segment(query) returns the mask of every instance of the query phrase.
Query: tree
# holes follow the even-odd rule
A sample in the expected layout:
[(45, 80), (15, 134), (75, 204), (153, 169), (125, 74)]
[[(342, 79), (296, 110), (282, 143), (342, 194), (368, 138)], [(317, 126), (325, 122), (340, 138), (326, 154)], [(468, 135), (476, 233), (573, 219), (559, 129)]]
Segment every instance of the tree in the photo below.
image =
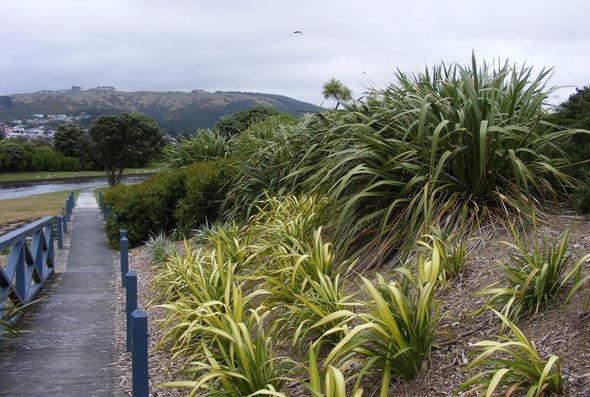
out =
[(337, 109), (340, 103), (351, 100), (352, 96), (351, 90), (335, 78), (331, 78), (330, 80), (324, 83), (322, 93), (325, 99), (335, 99), (336, 103), (335, 109)]
[(155, 121), (140, 113), (124, 113), (118, 116), (108, 115), (98, 117), (92, 124), (89, 130), (89, 153), (95, 162), (103, 165), (108, 179), (109, 187), (120, 183), (124, 168), (143, 164), (158, 154), (161, 150), (165, 142), (164, 137)]
[(260, 106), (256, 106), (236, 113), (232, 115), (221, 117), (219, 121), (215, 124), (214, 129), (222, 133), (229, 135), (236, 135), (247, 129), (251, 124), (265, 119), (271, 116), (281, 114), (278, 111), (270, 107)]
[(86, 154), (87, 148), (87, 144), (84, 131), (81, 126), (75, 124), (68, 123), (59, 125), (54, 136), (54, 149), (66, 156), (71, 157), (81, 158)]
[[(569, 97), (568, 100), (559, 105), (558, 110), (549, 117), (549, 121), (571, 128), (579, 129), (590, 130), (590, 86), (586, 86), (581, 89), (576, 87), (576, 92)], [(585, 172), (588, 170), (588, 161), (590, 161), (590, 133), (579, 133), (574, 135), (566, 141), (561, 149), (567, 154), (570, 162), (577, 165), (567, 168), (568, 172), (578, 178), (586, 178)]]

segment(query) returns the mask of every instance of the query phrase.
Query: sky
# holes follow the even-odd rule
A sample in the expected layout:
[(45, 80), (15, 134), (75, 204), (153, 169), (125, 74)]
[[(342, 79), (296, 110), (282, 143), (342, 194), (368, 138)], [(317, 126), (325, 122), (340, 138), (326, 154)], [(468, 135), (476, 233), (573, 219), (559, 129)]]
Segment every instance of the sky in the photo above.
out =
[(86, 89), (108, 85), (122, 91), (189, 91), (196, 89), (211, 91), (245, 91), (278, 94), (319, 105), (323, 102), (322, 85), (333, 76), (351, 89), (354, 97), (360, 97), (370, 88), (383, 88), (395, 82), (396, 70), (416, 74), (439, 63), (468, 65), (473, 51), (479, 61), (501, 62), (532, 67), (535, 73), (550, 67), (553, 73), (547, 85), (563, 87), (554, 92), (551, 102), (562, 103), (578, 87), (590, 85), (590, 0), (497, 0), (492, 2), (475, 0), (111, 0), (0, 0), (0, 95), (69, 88), (76, 85)]

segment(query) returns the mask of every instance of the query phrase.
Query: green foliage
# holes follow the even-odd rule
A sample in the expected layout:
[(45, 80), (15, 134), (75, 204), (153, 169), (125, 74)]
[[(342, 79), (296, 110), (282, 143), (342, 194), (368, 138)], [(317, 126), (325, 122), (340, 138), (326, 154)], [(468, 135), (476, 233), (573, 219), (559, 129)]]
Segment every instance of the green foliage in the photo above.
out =
[(525, 392), (527, 397), (543, 397), (549, 395), (562, 395), (563, 389), (560, 361), (559, 357), (552, 355), (546, 362), (541, 359), (533, 342), (527, 339), (520, 329), (502, 314), (494, 310), (495, 314), (501, 319), (505, 327), (509, 328), (512, 337), (501, 335), (495, 336), (500, 341), (483, 341), (473, 344), (479, 354), (469, 363), (468, 368), (483, 368), (482, 372), (477, 373), (460, 386), (456, 393), (469, 389), (466, 393), (470, 395), (481, 390), (478, 396), (492, 396), (499, 392), (503, 395), (511, 395), (519, 391)]
[(350, 89), (342, 84), (340, 81), (334, 78), (333, 77), (323, 85), (322, 94), (325, 99), (332, 99), (336, 101), (335, 109), (337, 109), (340, 103), (348, 101), (352, 98), (352, 93)]
[(228, 153), (228, 137), (215, 131), (207, 130), (198, 130), (194, 136), (184, 137), (180, 137), (175, 144), (169, 145), (164, 148), (162, 157), (159, 162), (163, 169), (175, 169), (187, 166), (196, 162), (202, 162), (216, 159), (226, 157)]
[(2, 140), (0, 143), (0, 163), (2, 171), (18, 171), (23, 170), (27, 168), (27, 162), (26, 153), (20, 144), (14, 141), (10, 140)]
[(548, 235), (541, 239), (538, 233), (536, 220), (533, 224), (533, 236), (528, 239), (528, 247), (522, 240), (515, 228), (511, 226), (512, 235), (515, 243), (505, 243), (517, 252), (510, 255), (510, 262), (502, 265), (507, 287), (498, 287), (492, 286), (479, 292), (480, 295), (493, 295), (486, 305), (501, 311), (508, 319), (517, 320), (522, 312), (531, 313), (547, 307), (557, 301), (561, 291), (570, 290), (563, 304), (565, 305), (582, 285), (590, 280), (590, 275), (580, 279), (582, 267), (586, 260), (590, 258), (590, 254), (583, 257), (571, 266), (567, 252), (569, 245), (569, 230), (564, 231), (557, 239)]
[(187, 167), (185, 183), (185, 194), (179, 198), (175, 205), (173, 216), (177, 224), (185, 229), (192, 228), (204, 223), (213, 223), (219, 218), (221, 204), (225, 196), (226, 185), (228, 180), (234, 172), (229, 161), (225, 159), (212, 160), (214, 161), (199, 162)]
[(418, 257), (418, 273), (415, 277), (407, 268), (399, 268), (395, 270), (404, 276), (402, 282), (386, 282), (384, 278), (378, 274), (376, 287), (369, 279), (361, 278), (370, 298), (366, 304), (369, 308), (369, 313), (358, 314), (362, 324), (355, 327), (335, 346), (326, 359), (326, 363), (330, 363), (339, 358), (344, 361), (343, 367), (355, 366), (360, 363), (362, 367), (358, 371), (357, 385), (365, 372), (376, 372), (382, 376), (380, 397), (387, 397), (391, 377), (404, 380), (412, 379), (421, 371), (423, 361), (428, 359), (440, 317), (437, 304), (434, 297), (440, 267), (439, 252), (434, 247), (430, 260), (424, 260), (422, 256)]
[(313, 397), (345, 397), (349, 395), (353, 397), (361, 397), (363, 393), (363, 389), (359, 388), (355, 388), (351, 394), (347, 393), (346, 386), (346, 380), (341, 370), (328, 364), (324, 369), (325, 376), (322, 388), (321, 373), (318, 363), (318, 357), (321, 346), (321, 342), (310, 346), (308, 354), (308, 363), (309, 383), (303, 383), (306, 388)]
[(118, 222), (116, 226), (111, 218), (107, 223), (107, 233), (110, 243), (118, 247), (118, 238), (119, 228), (126, 229), (130, 246), (134, 246), (148, 240), (152, 234), (163, 232), (168, 232), (174, 229), (184, 232), (196, 227), (203, 223), (214, 222), (219, 215), (219, 208), (225, 195), (224, 187), (228, 176), (232, 172), (227, 160), (222, 159), (208, 162), (196, 163), (189, 167), (178, 170), (162, 172), (141, 183), (133, 185), (116, 186), (105, 192), (104, 203), (112, 206), (112, 213), (118, 215)]
[(81, 126), (75, 124), (67, 123), (59, 125), (53, 137), (53, 142), (55, 150), (61, 153), (65, 156), (79, 158), (85, 156), (87, 149), (87, 144), (84, 131)]
[(111, 216), (107, 222), (107, 237), (111, 245), (118, 248), (119, 242), (119, 228), (126, 229), (130, 247), (135, 246), (147, 240), (151, 234), (162, 231), (167, 232), (175, 228), (176, 224), (173, 214), (175, 206), (179, 199), (185, 195), (186, 170), (180, 170), (160, 173), (152, 176), (144, 182), (133, 185), (118, 185), (106, 191), (104, 195), (104, 204), (112, 206), (112, 214), (118, 214), (118, 224), (114, 223)]
[(430, 234), (423, 236), (431, 241), (432, 246), (422, 240), (418, 243), (430, 250), (435, 246), (439, 253), (440, 257), (440, 280), (445, 281), (453, 278), (461, 273), (467, 258), (467, 251), (466, 242), (460, 238), (460, 234), (447, 235), (438, 227), (430, 227)]
[(530, 218), (532, 209), (540, 203), (562, 203), (576, 183), (560, 169), (569, 163), (558, 150), (553, 158), (547, 155), (547, 149), (575, 132), (544, 122), (544, 105), (550, 91), (545, 88), (546, 70), (534, 77), (530, 68), (478, 66), (474, 58), (472, 66), (441, 66), (417, 75), (398, 73), (396, 85), (371, 93), (366, 102), (348, 106), (346, 110), (317, 116), (321, 123), (314, 123), (315, 132), (306, 145), (309, 149), (300, 162), (302, 166), (290, 175), (295, 178), (305, 177), (304, 187), (314, 192), (327, 194), (337, 205), (338, 248), (346, 247), (372, 253), (372, 264), (380, 263), (397, 249), (410, 245), (432, 225), (440, 224), (445, 233), (452, 233), (466, 224), (464, 232), (468, 234), (482, 225), (497, 224), (506, 225), (516, 215)]
[(167, 261), (170, 256), (177, 254), (177, 250), (175, 244), (168, 237), (164, 232), (160, 232), (156, 234), (152, 234), (145, 244), (152, 262), (157, 264), (161, 264)]
[(266, 119), (267, 117), (280, 114), (274, 108), (262, 106), (255, 106), (248, 109), (241, 111), (229, 116), (224, 116), (215, 124), (214, 129), (223, 134), (230, 136), (238, 134), (247, 129), (253, 123)]
[(95, 161), (104, 166), (107, 176), (109, 186), (114, 186), (120, 182), (124, 168), (138, 164), (142, 164), (150, 160), (159, 153), (164, 144), (164, 138), (156, 122), (139, 113), (124, 113), (117, 116), (106, 115), (98, 117), (92, 124), (89, 131), (89, 139), (88, 152)]
[(580, 186), (573, 195), (573, 203), (575, 208), (580, 211), (586, 213), (590, 213), (590, 169), (582, 172), (581, 178), (581, 182)]
[(61, 153), (54, 151), (51, 147), (43, 145), (37, 145), (27, 142), (23, 142), (16, 140), (2, 140), (0, 143), (0, 171), (7, 171), (79, 171), (87, 168), (87, 164), (81, 163), (79, 159), (65, 156)]
[(280, 197), (286, 194), (298, 194), (295, 183), (285, 182), (285, 178), (299, 167), (299, 160), (308, 148), (311, 132), (305, 130), (291, 118), (283, 116), (272, 116), (265, 120), (254, 124), (241, 134), (230, 141), (232, 157), (236, 159), (236, 173), (232, 179), (224, 208), (229, 211), (230, 217), (239, 217), (246, 218), (256, 212), (256, 205), (267, 197)]

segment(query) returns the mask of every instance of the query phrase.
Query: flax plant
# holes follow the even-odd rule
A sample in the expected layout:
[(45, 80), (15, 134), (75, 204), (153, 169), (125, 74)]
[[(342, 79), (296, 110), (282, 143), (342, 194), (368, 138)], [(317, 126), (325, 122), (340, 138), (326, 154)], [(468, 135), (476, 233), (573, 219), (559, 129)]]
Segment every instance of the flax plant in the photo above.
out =
[(590, 254), (584, 256), (573, 264), (567, 252), (569, 244), (569, 229), (565, 230), (556, 240), (548, 235), (542, 238), (539, 236), (536, 218), (533, 213), (533, 234), (528, 242), (523, 241), (513, 225), (509, 226), (515, 243), (503, 242), (517, 252), (510, 255), (510, 262), (502, 264), (506, 286), (502, 287), (493, 285), (477, 293), (481, 295), (492, 295), (486, 305), (501, 311), (503, 315), (514, 321), (518, 320), (522, 312), (529, 313), (537, 313), (540, 309), (545, 309), (556, 302), (563, 291), (569, 291), (562, 304), (566, 305), (579, 288), (590, 280), (590, 276), (582, 277), (581, 272), (584, 263), (590, 258)]
[(417, 276), (408, 269), (402, 268), (395, 269), (404, 276), (402, 282), (386, 282), (382, 275), (377, 274), (377, 285), (362, 276), (362, 281), (369, 294), (368, 304), (370, 311), (358, 315), (362, 323), (353, 328), (333, 349), (326, 359), (327, 365), (340, 360), (344, 369), (361, 364), (357, 371), (357, 387), (365, 373), (377, 373), (382, 375), (380, 397), (387, 397), (391, 377), (403, 380), (413, 379), (420, 371), (424, 361), (428, 359), (440, 317), (438, 305), (434, 298), (440, 267), (439, 255), (435, 246), (430, 259), (426, 260), (419, 255)]
[(352, 310), (360, 305), (355, 299), (355, 294), (348, 294), (346, 280), (341, 278), (340, 269), (345, 269), (347, 274), (354, 266), (354, 261), (350, 265), (346, 262), (336, 265), (331, 244), (322, 242), (322, 227), (315, 231), (312, 245), (295, 241), (290, 244), (276, 247), (274, 257), (280, 258), (280, 265), (265, 276), (267, 288), (270, 294), (274, 296), (285, 309), (281, 314), (278, 321), (282, 324), (282, 329), (295, 329), (292, 340), (293, 345), (303, 342), (305, 338), (313, 336), (316, 340), (325, 339), (334, 344), (338, 343), (348, 331), (348, 324), (357, 317)]
[(511, 67), (507, 64), (478, 66), (474, 58), (471, 66), (443, 65), (416, 75), (397, 73), (398, 83), (385, 89), (369, 93), (366, 102), (347, 105), (346, 110), (324, 115), (311, 145), (316, 148), (307, 152), (300, 161), (301, 167), (288, 175), (311, 191), (326, 194), (336, 205), (336, 238), (339, 252), (366, 253), (366, 266), (373, 266), (383, 262), (405, 246), (411, 245), (435, 223), (446, 233), (464, 232), (468, 235), (485, 226), (506, 225), (516, 216), (530, 219), (533, 206), (542, 216), (541, 207), (549, 202), (558, 205), (577, 183), (562, 171), (568, 164), (564, 153), (557, 150), (556, 143), (577, 131), (561, 129), (544, 121), (546, 100), (552, 89), (545, 87), (549, 71), (543, 70), (535, 76), (530, 68)]
[(440, 227), (431, 227), (431, 233), (422, 237), (429, 239), (432, 245), (424, 241), (417, 242), (429, 251), (431, 251), (435, 245), (440, 255), (440, 270), (439, 277), (442, 281), (446, 281), (455, 277), (461, 273), (465, 264), (467, 257), (467, 250), (466, 241), (458, 236), (462, 236), (460, 233), (451, 235), (447, 235), (443, 233)]
[[(310, 344), (308, 352), (308, 364), (309, 382), (304, 382), (303, 384), (313, 397), (345, 397), (349, 396), (356, 397), (362, 397), (363, 389), (356, 387), (349, 393), (347, 393), (347, 383), (345, 377), (340, 369), (329, 364), (321, 371), (318, 362), (319, 351), (322, 343)], [(322, 383), (321, 372), (325, 374), (323, 385)]]
[(222, 157), (226, 157), (229, 152), (229, 138), (223, 134), (207, 129), (198, 130), (194, 136), (179, 138), (176, 143), (165, 147), (159, 163), (160, 168), (167, 170), (172, 170), (187, 166), (195, 162), (213, 160)]
[(187, 387), (193, 388), (189, 395), (210, 396), (226, 395), (238, 397), (260, 395), (277, 396), (282, 397), (286, 395), (280, 391), (285, 381), (287, 367), (274, 356), (272, 339), (266, 332), (264, 328), (264, 319), (266, 315), (253, 310), (243, 321), (238, 321), (232, 316), (225, 314), (212, 316), (216, 321), (210, 325), (201, 328), (200, 332), (204, 333), (208, 343), (202, 342), (202, 349), (204, 353), (204, 359), (192, 362), (183, 373), (196, 376), (195, 381), (166, 382), (164, 386)]
[(467, 369), (484, 368), (484, 370), (471, 377), (458, 388), (457, 393), (465, 391), (464, 395), (471, 395), (475, 393), (479, 396), (493, 397), (499, 393), (508, 396), (520, 391), (525, 392), (527, 397), (541, 397), (549, 395), (561, 395), (563, 391), (560, 362), (559, 357), (553, 355), (546, 361), (542, 360), (534, 343), (525, 337), (522, 331), (505, 316), (497, 311), (492, 311), (502, 320), (504, 327), (509, 329), (512, 336), (496, 335), (498, 341), (482, 341), (474, 344), (477, 356), (468, 364)]

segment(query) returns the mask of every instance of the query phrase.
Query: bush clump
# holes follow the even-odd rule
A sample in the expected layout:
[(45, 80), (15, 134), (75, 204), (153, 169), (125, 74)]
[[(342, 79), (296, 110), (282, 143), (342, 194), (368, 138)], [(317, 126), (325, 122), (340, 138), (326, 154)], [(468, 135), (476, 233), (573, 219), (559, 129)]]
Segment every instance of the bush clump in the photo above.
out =
[(154, 175), (142, 183), (134, 185), (118, 185), (108, 190), (105, 195), (104, 202), (112, 207), (112, 214), (116, 214), (118, 218), (117, 225), (111, 215), (107, 223), (107, 237), (111, 245), (118, 246), (120, 228), (126, 230), (130, 246), (135, 246), (148, 239), (150, 233), (156, 233), (162, 230), (167, 231), (175, 228), (175, 221), (172, 216), (176, 203), (185, 193), (186, 170), (177, 170)]
[(180, 170), (168, 171), (155, 175), (140, 184), (132, 185), (118, 185), (108, 190), (105, 195), (104, 202), (112, 207), (112, 214), (117, 214), (118, 220), (116, 225), (112, 217), (107, 221), (107, 236), (110, 243), (114, 246), (118, 246), (120, 229), (126, 230), (130, 246), (135, 246), (149, 239), (150, 235), (173, 230), (185, 231), (198, 226), (204, 222), (212, 222), (217, 218), (219, 205), (224, 196), (224, 187), (226, 179), (231, 172), (227, 160), (220, 159), (211, 161), (196, 163)]

